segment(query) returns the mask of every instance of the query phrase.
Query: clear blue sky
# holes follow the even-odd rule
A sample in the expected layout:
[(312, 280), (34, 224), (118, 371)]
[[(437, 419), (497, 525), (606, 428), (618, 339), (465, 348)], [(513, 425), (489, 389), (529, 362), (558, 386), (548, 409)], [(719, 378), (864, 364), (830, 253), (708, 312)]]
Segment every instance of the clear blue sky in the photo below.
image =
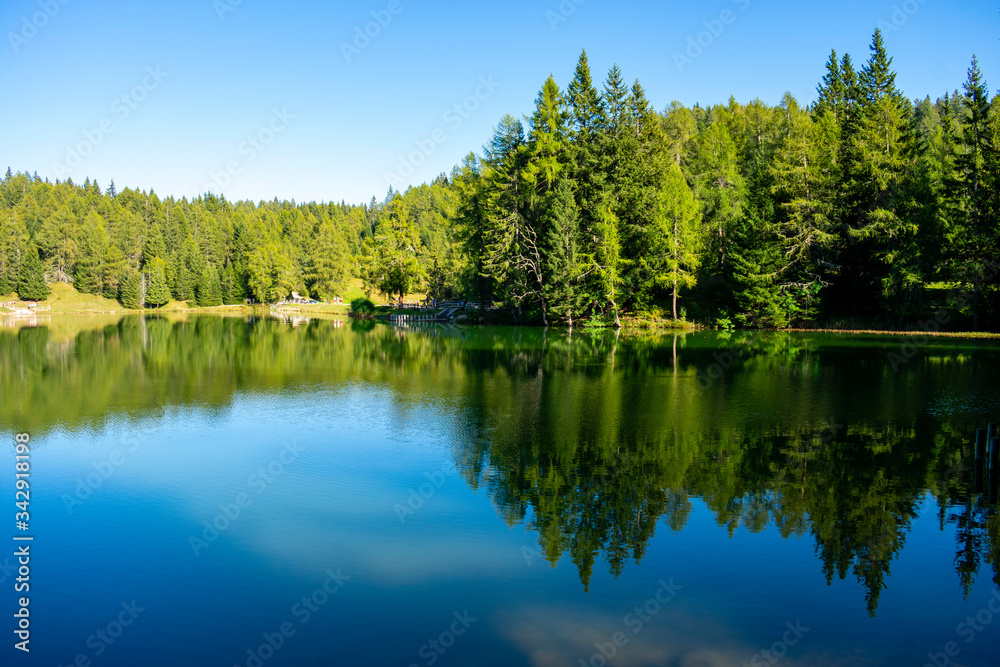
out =
[[(595, 79), (601, 80), (616, 61), (629, 81), (638, 78), (659, 110), (675, 99), (687, 105), (759, 98), (775, 104), (787, 89), (803, 104), (811, 101), (831, 47), (851, 54), (858, 66), (866, 59), (873, 28), (882, 25), (902, 90), (910, 97), (936, 96), (962, 86), (972, 53), (977, 52), (987, 83), (1000, 87), (1000, 2), (920, 0), (630, 2), (602, 0), (455, 2), (424, 0), (367, 0), (349, 3), (242, 0), (101, 1), (97, 0), (4, 0), (0, 5), (0, 83), (0, 168), (36, 172), (44, 178), (96, 178), (103, 188), (110, 183), (188, 197), (210, 188), (232, 199), (281, 199), (362, 202), (385, 193), (393, 173), (401, 190), (448, 171), (470, 151), (480, 152), (502, 114), (529, 115), (538, 90), (549, 73), (565, 88), (582, 47), (587, 49)], [(345, 55), (344, 49), (374, 16), (386, 25), (369, 24), (370, 42)], [(676, 62), (698, 37), (704, 45), (690, 62)], [(401, 163), (421, 162), (407, 177), (400, 173)]]

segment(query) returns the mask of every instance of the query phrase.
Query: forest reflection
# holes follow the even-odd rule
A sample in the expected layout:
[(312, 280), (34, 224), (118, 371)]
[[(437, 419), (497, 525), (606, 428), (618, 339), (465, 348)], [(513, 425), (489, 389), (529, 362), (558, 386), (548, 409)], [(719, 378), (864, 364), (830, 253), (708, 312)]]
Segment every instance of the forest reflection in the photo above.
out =
[(993, 487), (974, 478), (973, 431), (1000, 415), (996, 377), (1000, 348), (980, 341), (938, 341), (925, 344), (901, 366), (891, 360), (901, 340), (816, 334), (714, 333), (651, 335), (516, 328), (395, 328), (371, 322), (202, 316), (152, 317), (129, 316), (75, 322), (68, 319), (0, 329), (0, 424), (6, 430), (99, 429), (111, 419), (156, 417), (168, 405), (225, 411), (237, 393), (311, 392), (319, 387), (352, 383), (391, 391), (402, 411), (438, 395), (457, 405), (456, 464), (471, 488), (485, 489), (505, 523), (525, 523), (537, 533), (539, 548), (553, 564), (566, 555), (575, 565), (585, 589), (599, 560), (617, 577), (629, 561), (640, 562), (655, 530), (683, 530), (697, 498), (731, 534), (738, 528), (812, 538), (825, 579), (854, 577), (865, 587), (868, 611), (874, 615), (893, 563), (903, 550), (913, 520), (934, 501), (941, 529), (954, 525), (956, 579), (967, 595), (982, 568), (1000, 586), (1000, 524)]

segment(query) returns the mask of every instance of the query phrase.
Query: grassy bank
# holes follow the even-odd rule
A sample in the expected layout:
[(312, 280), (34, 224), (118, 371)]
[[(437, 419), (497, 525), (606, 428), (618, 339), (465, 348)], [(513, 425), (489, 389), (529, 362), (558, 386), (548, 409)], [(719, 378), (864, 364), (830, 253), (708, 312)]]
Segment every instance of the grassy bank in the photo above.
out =
[[(365, 296), (361, 281), (354, 278), (345, 289), (342, 303), (290, 304), (279, 306), (260, 306), (234, 305), (210, 307), (196, 307), (187, 302), (172, 300), (163, 306), (155, 309), (131, 310), (123, 307), (119, 302), (96, 295), (80, 293), (70, 283), (50, 283), (51, 296), (36, 305), (44, 309), (38, 314), (113, 314), (148, 313), (195, 314), (199, 313), (234, 314), (264, 310), (292, 314), (346, 317), (350, 310), (350, 300)], [(797, 328), (781, 330), (793, 332), (922, 337), (1000, 339), (1000, 333), (958, 331), (889, 330), (846, 326), (836, 327), (820, 328)], [(624, 330), (662, 331), (695, 330), (706, 328), (692, 321), (671, 319), (662, 312), (647, 312), (623, 315), (620, 319)], [(493, 311), (483, 315), (482, 324), (517, 324), (508, 313)], [(392, 313), (413, 314), (415, 310), (397, 310), (392, 302), (376, 305), (374, 316), (385, 317)], [(14, 309), (28, 309), (30, 303), (19, 300), (16, 294), (0, 295), (0, 303), (13, 302)], [(424, 293), (413, 293), (403, 298), (409, 302), (420, 302), (426, 297)], [(578, 319), (573, 328), (588, 328), (598, 323)], [(471, 312), (468, 323), (480, 323), (479, 316)], [(0, 305), (0, 314), (13, 312), (10, 308)], [(532, 321), (523, 324), (541, 324)]]

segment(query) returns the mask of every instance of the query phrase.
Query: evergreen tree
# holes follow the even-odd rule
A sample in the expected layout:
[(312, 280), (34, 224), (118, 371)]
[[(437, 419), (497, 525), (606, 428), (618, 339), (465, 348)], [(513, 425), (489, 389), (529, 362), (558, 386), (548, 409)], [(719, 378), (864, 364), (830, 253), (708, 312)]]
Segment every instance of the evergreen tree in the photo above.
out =
[(849, 117), (845, 130), (844, 168), (845, 172), (842, 241), (843, 246), (839, 263), (841, 268), (837, 286), (842, 307), (849, 304), (854, 313), (873, 314), (888, 305), (901, 318), (904, 314), (913, 288), (919, 280), (915, 250), (916, 227), (911, 183), (917, 152), (910, 104), (895, 87), (895, 76), (880, 31), (876, 29), (871, 44), (871, 56), (859, 76), (857, 112)]
[(238, 305), (244, 303), (245, 298), (243, 287), (233, 264), (229, 262), (224, 269), (222, 278), (223, 286), (223, 303), (226, 305)]
[(550, 306), (549, 311), (556, 317), (565, 319), (571, 329), (575, 318), (579, 318), (583, 303), (580, 280), (585, 267), (581, 265), (578, 253), (579, 240), (579, 218), (570, 183), (567, 179), (560, 179), (554, 190), (549, 191), (545, 208), (548, 216), (545, 260), (545, 274), (550, 277), (546, 285), (546, 301)]
[(0, 209), (0, 295), (6, 295), (15, 290), (18, 282), (20, 267), (29, 241), (27, 232), (21, 219), (16, 214), (11, 214), (4, 210)]
[(989, 132), (990, 118), (990, 105), (988, 89), (982, 77), (977, 58), (973, 56), (964, 87), (965, 95), (961, 97), (962, 114), (956, 144), (953, 170), (948, 182), (951, 225), (949, 258), (952, 263), (952, 276), (971, 287), (972, 295), (971, 309), (973, 330), (979, 331), (980, 310), (983, 286), (991, 264), (995, 262), (991, 240), (996, 234), (996, 220), (991, 215), (990, 201), (995, 195), (989, 166), (994, 150)]
[(306, 279), (312, 293), (319, 299), (328, 300), (336, 296), (343, 291), (350, 276), (350, 260), (346, 240), (332, 221), (327, 220), (320, 224), (312, 252), (312, 267)]
[(105, 268), (104, 263), (110, 244), (110, 239), (107, 233), (104, 219), (92, 208), (85, 216), (78, 234), (79, 241), (78, 245), (79, 253), (77, 262), (74, 268), (74, 284), (77, 290), (84, 293), (98, 294), (102, 293), (104, 288)]
[[(785, 310), (797, 316), (815, 312), (817, 304), (814, 296), (826, 282), (824, 277), (834, 258), (835, 226), (837, 147), (841, 130), (832, 113), (811, 116), (801, 109), (791, 94), (786, 94), (782, 103), (781, 135), (769, 168), (768, 183), (760, 175), (756, 178), (757, 190), (750, 198), (755, 200), (754, 220), (768, 219), (773, 209), (776, 236), (772, 239), (776, 250), (781, 251), (772, 268), (777, 274), (775, 280), (795, 306)], [(760, 197), (760, 186), (769, 186), (773, 196), (770, 206)], [(762, 163), (758, 161), (755, 166), (759, 173)], [(771, 324), (778, 325), (778, 320), (774, 319)]]
[(467, 259), (467, 264), (463, 274), (463, 286), (466, 294), (474, 300), (478, 300), (481, 308), (493, 300), (494, 290), (494, 282), (487, 268), (487, 249), (488, 221), (485, 186), (482, 164), (474, 154), (469, 154), (464, 158), (460, 167), (456, 168), (452, 181), (458, 193), (459, 203), (456, 213), (456, 218), (459, 240)]
[(220, 279), (218, 274), (213, 267), (206, 266), (202, 273), (198, 283), (196, 293), (197, 305), (200, 307), (210, 307), (222, 305), (222, 288)]
[(141, 278), (138, 272), (130, 267), (123, 272), (120, 278), (118, 299), (125, 308), (136, 310), (141, 309), (143, 305), (143, 298), (141, 290)]
[(681, 287), (691, 287), (696, 283), (695, 272), (698, 267), (698, 239), (699, 207), (677, 163), (670, 163), (661, 193), (654, 232), (653, 251), (648, 261), (657, 262), (650, 274), (670, 290), (673, 319), (678, 319), (677, 303)]
[[(818, 97), (813, 109), (816, 116), (820, 116), (828, 112), (832, 114), (835, 119), (839, 120), (843, 118), (848, 104), (848, 92), (841, 66), (835, 50), (831, 50), (831, 54), (826, 65), (827, 71), (817, 89)], [(845, 63), (850, 64), (849, 59)]]
[(165, 263), (159, 258), (154, 258), (147, 267), (148, 282), (148, 286), (145, 298), (145, 305), (155, 308), (161, 307), (170, 301), (171, 295), (167, 285)]
[[(614, 184), (618, 223), (622, 249), (622, 299), (624, 307), (642, 309), (650, 307), (655, 297), (655, 283), (648, 274), (649, 267), (643, 260), (649, 256), (651, 229), (671, 160), (679, 166), (681, 161), (677, 152), (682, 149), (665, 134), (663, 124), (647, 100), (642, 86), (636, 80), (628, 94), (625, 115), (627, 127), (620, 140), (620, 164), (615, 172)], [(675, 126), (671, 126), (672, 130), (681, 131)]]
[(530, 156), (524, 175), (525, 180), (529, 186), (535, 188), (535, 195), (541, 197), (548, 190), (554, 187), (556, 180), (563, 172), (566, 161), (568, 115), (564, 107), (563, 95), (550, 74), (538, 95), (535, 110), (530, 120), (529, 146)]
[(422, 272), (417, 256), (422, 243), (414, 226), (410, 223), (402, 197), (397, 194), (388, 207), (388, 215), (380, 221), (373, 237), (366, 240), (362, 262), (362, 273), (364, 282), (368, 289), (375, 289), (389, 296), (396, 294), (402, 297), (411, 290), (420, 279)]
[(536, 195), (525, 183), (523, 177), (529, 153), (521, 122), (508, 115), (502, 118), (486, 151), (485, 162), (487, 167), (484, 177), (487, 194), (485, 204), (486, 216), (484, 269), (492, 278), (497, 288), (497, 295), (504, 304), (514, 308), (519, 315), (524, 305), (539, 304), (543, 324), (547, 324), (547, 310), (544, 291), (544, 268), (543, 249), (544, 237), (540, 237), (535, 225), (537, 218), (529, 214), (530, 203)]
[(142, 259), (141, 266), (146, 267), (154, 258), (159, 257), (163, 258), (167, 256), (167, 249), (160, 226), (155, 220), (150, 226), (142, 251)]
[(45, 299), (49, 296), (50, 292), (45, 280), (44, 267), (39, 256), (38, 250), (34, 244), (28, 244), (25, 253), (25, 258), (20, 267), (19, 278), (17, 286), (17, 292), (20, 299), (28, 301), (40, 301)]
[(79, 226), (79, 219), (69, 205), (63, 204), (52, 215), (44, 216), (37, 237), (37, 242), (48, 261), (51, 276), (55, 281), (64, 282), (72, 282), (72, 275), (79, 252), (77, 240), (77, 230)]

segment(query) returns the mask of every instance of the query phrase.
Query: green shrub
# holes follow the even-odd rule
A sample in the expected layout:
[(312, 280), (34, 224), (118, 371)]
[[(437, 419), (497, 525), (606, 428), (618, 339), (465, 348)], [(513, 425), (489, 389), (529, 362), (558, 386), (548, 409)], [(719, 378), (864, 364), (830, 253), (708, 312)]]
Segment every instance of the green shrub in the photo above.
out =
[(354, 315), (369, 316), (374, 314), (376, 308), (374, 303), (369, 298), (359, 297), (351, 301), (350, 314)]

